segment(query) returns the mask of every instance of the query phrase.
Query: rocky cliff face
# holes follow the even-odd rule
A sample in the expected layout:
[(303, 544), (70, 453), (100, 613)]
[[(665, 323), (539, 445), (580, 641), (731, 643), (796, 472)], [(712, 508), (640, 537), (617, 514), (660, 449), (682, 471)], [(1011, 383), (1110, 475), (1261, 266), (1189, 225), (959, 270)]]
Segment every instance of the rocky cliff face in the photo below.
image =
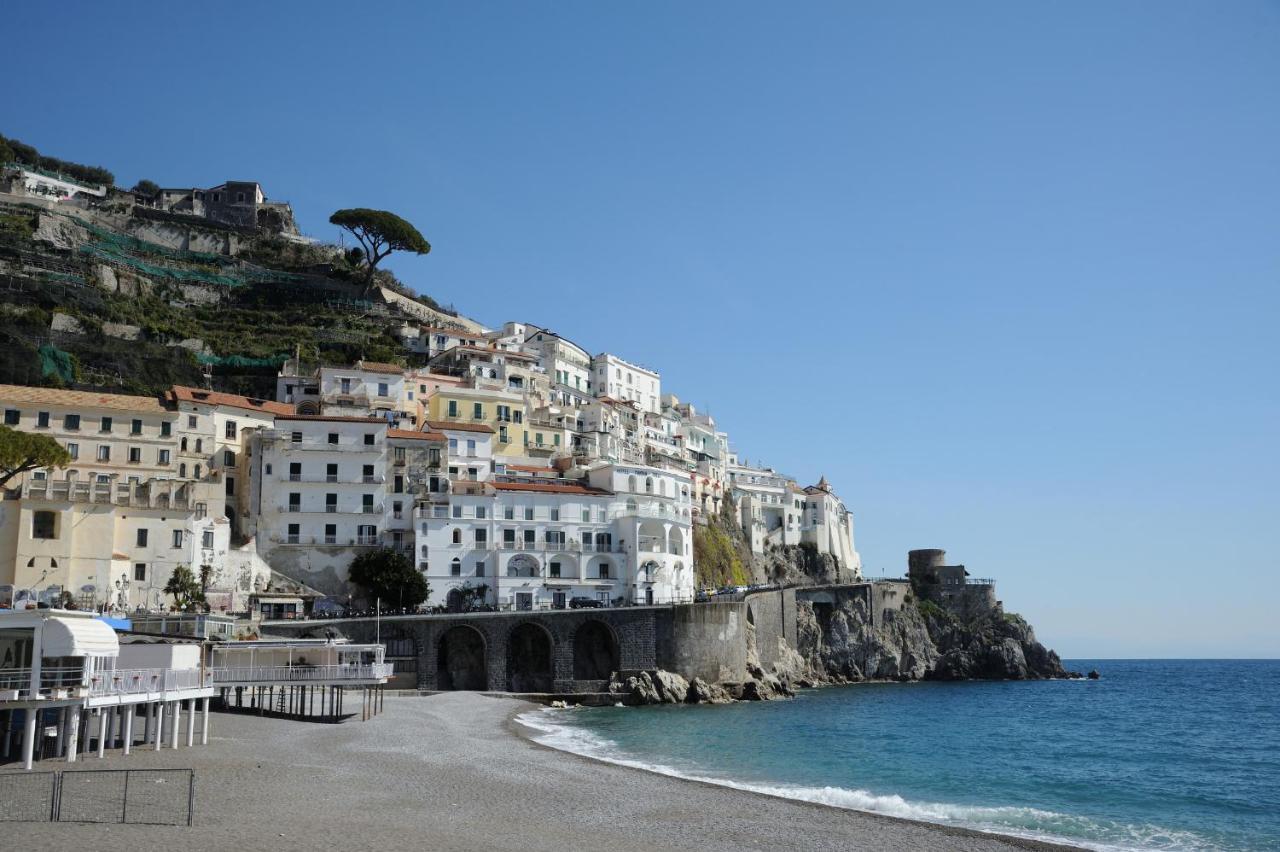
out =
[(1065, 670), (1057, 654), (1038, 642), (1031, 627), (1021, 617), (992, 609), (963, 618), (935, 606), (918, 607), (912, 602), (878, 626), (873, 623), (863, 599), (843, 601), (821, 616), (809, 602), (798, 601), (798, 650), (806, 669), (789, 675), (817, 683), (886, 680), (1033, 679), (1080, 676)]

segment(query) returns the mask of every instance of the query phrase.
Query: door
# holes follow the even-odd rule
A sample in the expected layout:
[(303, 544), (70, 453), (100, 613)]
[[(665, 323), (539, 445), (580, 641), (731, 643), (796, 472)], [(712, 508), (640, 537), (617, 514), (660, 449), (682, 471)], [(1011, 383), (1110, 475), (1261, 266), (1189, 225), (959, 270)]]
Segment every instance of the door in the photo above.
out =
[(645, 589), (645, 603), (648, 605), (653, 605), (654, 601), (654, 596), (652, 587), (650, 587)]
[(515, 592), (516, 604), (516, 609), (522, 611), (529, 611), (533, 609), (533, 592)]
[(556, 609), (566, 609), (567, 598), (566, 593), (561, 591), (553, 592), (553, 607)]

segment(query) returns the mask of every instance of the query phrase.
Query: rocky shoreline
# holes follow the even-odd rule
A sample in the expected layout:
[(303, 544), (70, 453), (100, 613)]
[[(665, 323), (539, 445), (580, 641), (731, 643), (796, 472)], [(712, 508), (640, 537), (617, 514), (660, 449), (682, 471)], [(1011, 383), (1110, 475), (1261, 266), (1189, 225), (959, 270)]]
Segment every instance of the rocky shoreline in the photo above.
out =
[(864, 599), (847, 599), (820, 613), (809, 601), (797, 600), (797, 648), (780, 639), (775, 662), (767, 671), (753, 642), (749, 643), (747, 679), (740, 683), (709, 683), (697, 677), (690, 681), (670, 671), (653, 670), (616, 673), (608, 686), (610, 694), (623, 704), (713, 704), (744, 700), (768, 700), (792, 697), (797, 689), (867, 682), (1066, 679), (1084, 676), (1065, 669), (1057, 653), (1041, 644), (1025, 619), (998, 606), (959, 610), (941, 607), (928, 600), (913, 599), (881, 624), (875, 623)]

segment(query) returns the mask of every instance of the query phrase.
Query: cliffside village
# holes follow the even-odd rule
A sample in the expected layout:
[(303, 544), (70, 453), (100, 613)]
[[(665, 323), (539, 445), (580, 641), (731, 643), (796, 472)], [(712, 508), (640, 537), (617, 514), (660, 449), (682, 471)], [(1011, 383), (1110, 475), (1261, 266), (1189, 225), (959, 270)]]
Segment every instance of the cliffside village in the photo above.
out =
[(301, 616), (319, 597), (344, 606), (360, 596), (346, 581), (351, 559), (370, 548), (394, 548), (411, 561), (430, 583), (429, 606), (482, 602), (498, 609), (564, 608), (576, 601), (605, 606), (693, 601), (696, 591), (693, 528), (730, 508), (756, 554), (778, 545), (806, 545), (837, 559), (844, 582), (861, 576), (851, 514), (825, 479), (806, 487), (779, 472), (742, 461), (712, 417), (662, 390), (660, 374), (604, 351), (596, 355), (549, 329), (513, 321), (496, 330), (404, 326), (403, 341), (427, 365), (411, 369), (369, 361), (304, 369), (291, 360), (280, 369), (273, 401), (180, 386), (157, 397), (0, 385), (4, 425), (54, 437), (73, 457), (66, 469), (28, 471), (10, 481), (0, 508), (0, 609), (28, 598), (117, 613), (167, 609), (172, 600), (163, 591), (177, 565), (204, 579), (213, 612), (251, 612), (269, 618)]

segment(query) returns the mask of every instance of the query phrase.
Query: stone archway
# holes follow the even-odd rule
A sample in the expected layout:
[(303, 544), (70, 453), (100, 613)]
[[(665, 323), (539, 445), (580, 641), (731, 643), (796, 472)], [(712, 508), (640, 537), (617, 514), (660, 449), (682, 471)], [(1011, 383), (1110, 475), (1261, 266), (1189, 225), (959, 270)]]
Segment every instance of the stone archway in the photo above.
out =
[(479, 691), (488, 689), (486, 651), (486, 644), (481, 632), (467, 625), (457, 625), (444, 632), (439, 638), (437, 644), (437, 661), (436, 688), (440, 690), (460, 690)]
[(460, 588), (455, 587), (448, 592), (446, 596), (446, 610), (450, 613), (462, 613), (465, 599), (465, 595)]
[(620, 661), (618, 641), (612, 630), (603, 622), (596, 620), (588, 620), (579, 626), (575, 632), (573, 653), (574, 665), (574, 679), (579, 680), (608, 680), (614, 672), (618, 670)]
[(526, 692), (547, 693), (553, 690), (553, 644), (551, 635), (541, 626), (530, 622), (524, 622), (513, 629), (507, 637), (507, 689), (512, 692)]

